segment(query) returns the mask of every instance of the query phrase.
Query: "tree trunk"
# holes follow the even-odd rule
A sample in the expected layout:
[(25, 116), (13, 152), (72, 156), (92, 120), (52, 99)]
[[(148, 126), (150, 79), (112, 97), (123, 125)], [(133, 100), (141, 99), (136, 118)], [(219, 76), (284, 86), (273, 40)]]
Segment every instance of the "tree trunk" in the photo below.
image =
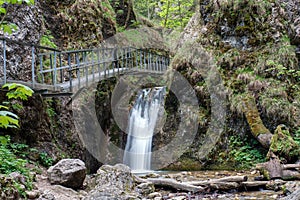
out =
[(243, 99), (244, 106), (244, 110), (243, 111), (246, 117), (248, 123), (251, 129), (251, 131), (254, 137), (259, 141), (261, 145), (267, 149), (269, 149), (271, 142), (272, 136), (273, 136), (269, 130), (265, 127), (260, 117), (259, 112), (257, 108), (255, 100), (253, 96), (249, 94)]

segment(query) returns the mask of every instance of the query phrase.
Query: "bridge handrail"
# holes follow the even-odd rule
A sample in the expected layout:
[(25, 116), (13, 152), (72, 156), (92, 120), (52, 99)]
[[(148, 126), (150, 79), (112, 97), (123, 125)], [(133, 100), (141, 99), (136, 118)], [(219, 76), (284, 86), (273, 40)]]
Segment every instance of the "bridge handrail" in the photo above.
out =
[(61, 52), (61, 50), (49, 47), (38, 45), (40, 44), (26, 42), (22, 42), (18, 41), (3, 37), (0, 37), (0, 40), (12, 43), (18, 44), (24, 46), (34, 47), (39, 49), (43, 49), (52, 51)]
[[(164, 71), (169, 62), (169, 56), (160, 55), (144, 49), (138, 49), (133, 47), (111, 48), (98, 48), (88, 49), (70, 50), (62, 51), (58, 49), (43, 46), (32, 43), (16, 41), (8, 38), (0, 37), (3, 42), (3, 83), (7, 83), (6, 64), (6, 42), (31, 47), (31, 55), (32, 59), (31, 66), (31, 85), (33, 89), (36, 84), (41, 85), (53, 86), (55, 91), (60, 84), (66, 85), (69, 81), (69, 88), (72, 92), (72, 81), (77, 80), (79, 87), (84, 77), (87, 85), (91, 78), (93, 81), (103, 75), (105, 77), (111, 73), (115, 76), (115, 73), (119, 74), (120, 71), (124, 72), (132, 68), (143, 70), (150, 70), (158, 72)], [(39, 53), (38, 49), (49, 51)]]

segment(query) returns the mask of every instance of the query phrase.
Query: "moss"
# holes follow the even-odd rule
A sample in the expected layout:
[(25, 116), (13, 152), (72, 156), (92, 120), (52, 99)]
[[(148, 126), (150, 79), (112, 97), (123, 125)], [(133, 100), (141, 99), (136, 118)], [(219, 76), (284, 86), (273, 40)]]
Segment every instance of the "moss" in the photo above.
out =
[(277, 155), (282, 159), (283, 159), (288, 162), (298, 161), (297, 160), (300, 155), (300, 146), (294, 141), (292, 136), (290, 134), (288, 129), (283, 125), (279, 125), (275, 131), (275, 133), (271, 141), (270, 151), (271, 151)]
[(271, 134), (269, 130), (265, 127), (261, 119), (256, 105), (255, 100), (251, 95), (246, 95), (243, 100), (244, 108), (244, 112), (246, 116), (247, 120), (248, 123), (251, 129), (252, 133), (255, 137), (257, 137), (262, 134)]

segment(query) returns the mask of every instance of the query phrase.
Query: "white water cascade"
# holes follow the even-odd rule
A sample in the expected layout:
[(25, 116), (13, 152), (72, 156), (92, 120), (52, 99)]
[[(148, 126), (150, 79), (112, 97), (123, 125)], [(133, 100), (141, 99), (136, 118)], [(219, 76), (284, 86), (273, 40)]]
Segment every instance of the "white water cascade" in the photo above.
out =
[(160, 110), (163, 106), (165, 91), (165, 87), (156, 87), (154, 88), (150, 88), (144, 89), (139, 93), (134, 105), (131, 110), (128, 122), (128, 133), (126, 145), (123, 159), (123, 163), (127, 165), (135, 172), (143, 172), (151, 170), (151, 162), (152, 140), (153, 135), (159, 115)]

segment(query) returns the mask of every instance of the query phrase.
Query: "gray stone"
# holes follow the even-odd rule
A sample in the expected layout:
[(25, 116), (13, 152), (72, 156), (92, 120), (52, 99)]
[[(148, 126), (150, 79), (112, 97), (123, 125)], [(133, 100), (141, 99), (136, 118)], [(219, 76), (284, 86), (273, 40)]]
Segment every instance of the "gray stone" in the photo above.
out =
[(137, 186), (136, 189), (139, 193), (143, 195), (147, 195), (154, 192), (155, 190), (155, 188), (153, 184), (149, 182), (147, 183), (142, 183)]
[(35, 190), (31, 191), (27, 191), (25, 192), (28, 199), (36, 199), (39, 195), (39, 191)]
[(97, 171), (96, 180), (96, 185), (94, 189), (89, 192), (85, 200), (108, 199), (138, 199), (138, 194), (134, 190), (136, 185), (135, 184), (134, 177), (130, 170), (130, 168), (125, 165), (121, 164), (117, 164), (114, 166), (104, 165)]
[(85, 163), (82, 161), (78, 159), (64, 159), (60, 161), (55, 165), (51, 167), (47, 170), (48, 176), (48, 178), (51, 184), (56, 184), (75, 189), (82, 187), (84, 179), (85, 179), (86, 175), (86, 170)]
[(75, 191), (72, 189), (68, 188), (58, 185), (54, 185), (43, 191), (42, 194), (38, 200), (81, 200), (85, 195), (85, 194)]
[(152, 199), (158, 197), (162, 197), (162, 194), (158, 192), (154, 192), (150, 194), (149, 193), (148, 198)]

